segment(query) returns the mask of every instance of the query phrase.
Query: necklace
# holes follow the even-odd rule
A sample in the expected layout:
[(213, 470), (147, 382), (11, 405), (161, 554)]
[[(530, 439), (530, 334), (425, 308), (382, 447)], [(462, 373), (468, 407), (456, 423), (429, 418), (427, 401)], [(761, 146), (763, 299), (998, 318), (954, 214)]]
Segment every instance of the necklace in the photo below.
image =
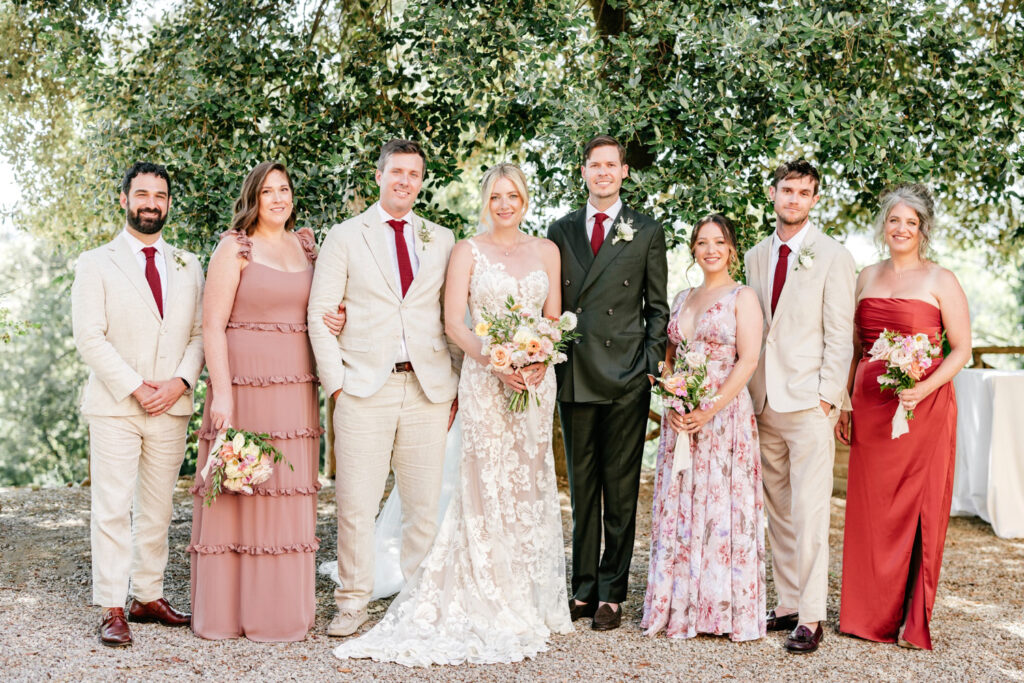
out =
[(521, 231), (517, 231), (517, 236), (515, 241), (512, 245), (508, 246), (503, 246), (499, 243), (495, 241), (496, 246), (497, 246), (501, 249), (504, 256), (510, 256), (518, 247), (523, 241), (523, 234)]

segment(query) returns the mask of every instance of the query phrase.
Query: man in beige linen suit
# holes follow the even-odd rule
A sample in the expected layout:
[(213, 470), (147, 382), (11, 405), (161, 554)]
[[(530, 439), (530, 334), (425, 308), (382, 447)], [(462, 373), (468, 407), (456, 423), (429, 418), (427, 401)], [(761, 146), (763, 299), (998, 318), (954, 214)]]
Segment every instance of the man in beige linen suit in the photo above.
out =
[[(445, 339), (442, 313), (443, 287), (454, 236), (451, 231), (414, 215), (412, 209), (424, 178), (425, 156), (417, 143), (394, 139), (382, 147), (376, 173), (381, 199), (362, 214), (330, 229), (319, 254), (308, 309), (309, 334), (323, 388), (337, 400), (334, 415), (337, 460), (338, 570), (341, 587), (334, 591), (338, 612), (327, 629), (330, 636), (350, 636), (366, 621), (374, 574), (374, 522), (389, 472), (393, 467), (402, 503), (402, 572), (410, 579), (431, 545), (435, 534), (447, 431), (454, 416), (461, 354)], [(348, 320), (339, 338), (332, 335), (321, 320), (324, 313), (335, 311), (344, 303)]]
[(808, 220), (809, 210), (818, 202), (820, 177), (814, 166), (801, 159), (778, 167), (769, 191), (776, 213), (776, 231), (745, 254), (747, 280), (760, 299), (766, 323), (760, 365), (748, 384), (758, 422), (769, 536), (778, 604), (768, 615), (768, 630), (792, 630), (785, 642), (786, 650), (800, 654), (816, 650), (823, 635), (828, 585), (828, 535), (834, 449), (833, 429), (843, 400), (852, 353), (855, 271), (853, 259), (845, 247), (821, 232)]
[(190, 616), (173, 609), (163, 597), (163, 575), (168, 557), (168, 531), (172, 510), (172, 495), (184, 455), (187, 424), (193, 409), (191, 391), (203, 367), (201, 327), (202, 268), (194, 255), (171, 247), (160, 236), (170, 203), (170, 180), (163, 166), (139, 162), (126, 172), (119, 201), (126, 212), (125, 230), (109, 243), (79, 256), (72, 292), (73, 329), (76, 346), (91, 372), (83, 393), (81, 409), (89, 424), (91, 460), (91, 537), (94, 603), (104, 608), (99, 639), (107, 646), (131, 645), (132, 639), (123, 609), (130, 589), (133, 598), (127, 614), (132, 621), (156, 621), (168, 625), (188, 625)]

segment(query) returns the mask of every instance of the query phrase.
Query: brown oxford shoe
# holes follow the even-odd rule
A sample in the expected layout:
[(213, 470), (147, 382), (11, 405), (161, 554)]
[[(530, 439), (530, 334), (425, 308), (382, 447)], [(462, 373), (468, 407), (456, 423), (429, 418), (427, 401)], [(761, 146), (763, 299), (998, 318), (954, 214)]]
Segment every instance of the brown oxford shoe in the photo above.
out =
[(148, 603), (143, 603), (134, 598), (129, 606), (129, 619), (134, 622), (143, 623), (156, 622), (168, 626), (186, 626), (190, 624), (191, 614), (179, 612), (172, 607), (163, 597), (159, 599)]
[(596, 631), (607, 631), (615, 629), (619, 627), (621, 623), (622, 611), (621, 604), (618, 609), (614, 610), (607, 604), (603, 604), (596, 611), (592, 624), (592, 629)]
[(582, 618), (592, 618), (596, 611), (596, 602), (578, 604), (575, 599), (571, 598), (569, 600), (570, 615), (572, 622)]
[(132, 638), (129, 626), (127, 622), (123, 608), (108, 608), (103, 610), (103, 615), (99, 630), (99, 638), (101, 643), (110, 647), (120, 647), (132, 645)]
[(817, 627), (813, 633), (806, 625), (799, 625), (786, 639), (784, 646), (787, 651), (794, 653), (808, 653), (813, 652), (817, 649), (823, 637), (823, 629), (820, 621)]
[(784, 616), (777, 616), (774, 609), (767, 614), (766, 627), (766, 631), (791, 631), (797, 627), (799, 623), (798, 619), (799, 615), (795, 612)]

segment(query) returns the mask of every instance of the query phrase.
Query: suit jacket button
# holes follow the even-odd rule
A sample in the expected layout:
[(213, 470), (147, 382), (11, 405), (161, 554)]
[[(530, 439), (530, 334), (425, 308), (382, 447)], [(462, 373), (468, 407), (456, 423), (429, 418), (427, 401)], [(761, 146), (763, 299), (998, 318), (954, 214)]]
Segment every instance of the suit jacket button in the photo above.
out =
[(628, 287), (629, 285), (629, 280), (627, 279), (628, 280), (624, 280), (623, 285)]
[(607, 310), (607, 315), (611, 316), (612, 314), (613, 316), (613, 308), (612, 310), (611, 308)]
[(610, 347), (612, 344), (613, 343), (609, 340), (606, 340), (604, 344), (606, 347)]
[(581, 339), (579, 338), (577, 338), (574, 340), (575, 344), (579, 344), (581, 343)]
[(566, 279), (564, 282), (564, 286), (570, 286), (570, 280)]
[(577, 307), (575, 311), (577, 313), (575, 314), (579, 314), (582, 313), (582, 309), (581, 307)]

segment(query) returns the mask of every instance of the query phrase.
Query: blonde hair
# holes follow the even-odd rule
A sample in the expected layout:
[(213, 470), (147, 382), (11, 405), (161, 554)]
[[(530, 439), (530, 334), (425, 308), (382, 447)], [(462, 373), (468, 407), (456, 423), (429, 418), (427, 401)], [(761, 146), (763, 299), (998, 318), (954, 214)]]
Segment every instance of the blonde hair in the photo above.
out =
[(875, 220), (875, 238), (881, 246), (885, 247), (885, 224), (891, 212), (900, 204), (904, 204), (916, 212), (919, 222), (918, 228), (920, 237), (918, 248), (919, 258), (925, 259), (935, 218), (934, 200), (931, 193), (925, 185), (916, 183), (903, 183), (883, 192), (880, 199), (879, 210)]
[(525, 174), (517, 165), (503, 161), (493, 166), (486, 171), (481, 181), (480, 194), (480, 206), (479, 224), (483, 230), (493, 228), (490, 217), (489, 202), (494, 186), (499, 179), (505, 178), (512, 182), (523, 199), (523, 204), (520, 219), (524, 216), (529, 207), (529, 194)]

